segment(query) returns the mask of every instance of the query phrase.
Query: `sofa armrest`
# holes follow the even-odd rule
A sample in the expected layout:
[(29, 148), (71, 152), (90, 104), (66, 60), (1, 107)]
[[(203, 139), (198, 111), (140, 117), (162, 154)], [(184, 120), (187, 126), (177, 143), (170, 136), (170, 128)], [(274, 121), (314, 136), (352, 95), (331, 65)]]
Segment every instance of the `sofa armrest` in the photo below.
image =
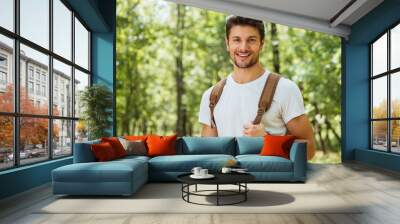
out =
[(95, 162), (96, 160), (91, 150), (91, 145), (94, 144), (100, 143), (100, 141), (98, 140), (93, 140), (95, 141), (91, 141), (80, 143), (76, 143), (74, 144), (73, 163), (78, 163)]
[(306, 140), (298, 139), (297, 141), (296, 139), (292, 145), (290, 152), (290, 159), (293, 163), (293, 174), (294, 181), (304, 181), (306, 180), (307, 166), (307, 142)]

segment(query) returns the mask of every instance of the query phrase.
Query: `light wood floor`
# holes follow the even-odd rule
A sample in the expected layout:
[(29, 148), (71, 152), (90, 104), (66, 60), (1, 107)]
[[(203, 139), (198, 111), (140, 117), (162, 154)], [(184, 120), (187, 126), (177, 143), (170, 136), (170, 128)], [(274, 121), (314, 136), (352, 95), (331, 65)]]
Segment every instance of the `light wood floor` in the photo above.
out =
[(35, 209), (55, 199), (48, 184), (10, 198), (0, 201), (0, 223), (26, 223), (30, 224), (71, 223), (98, 224), (96, 223), (113, 224), (159, 224), (187, 224), (215, 224), (226, 223), (230, 224), (277, 223), (302, 223), (306, 224), (321, 223), (363, 223), (396, 224), (400, 223), (400, 174), (391, 172), (357, 163), (348, 163), (336, 165), (318, 165), (314, 164), (310, 166), (308, 182), (321, 185), (350, 203), (355, 201), (367, 204), (360, 213), (352, 214), (234, 214), (41, 214), (33, 213)]

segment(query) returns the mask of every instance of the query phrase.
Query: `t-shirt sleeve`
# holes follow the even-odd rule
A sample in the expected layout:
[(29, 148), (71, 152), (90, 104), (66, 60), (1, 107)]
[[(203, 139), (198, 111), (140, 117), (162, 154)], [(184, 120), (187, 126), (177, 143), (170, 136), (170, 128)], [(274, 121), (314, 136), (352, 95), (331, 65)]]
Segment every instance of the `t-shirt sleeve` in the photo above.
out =
[(200, 105), (199, 114), (199, 122), (203, 124), (210, 125), (211, 125), (210, 120), (211, 122), (211, 118), (209, 106), (209, 99), (211, 92), (212, 88), (210, 88), (203, 93)]
[(293, 82), (288, 80), (288, 85), (286, 89), (285, 87), (285, 95), (284, 99), (282, 103), (282, 117), (286, 125), (290, 121), (294, 118), (299, 116), (305, 114), (305, 110), (304, 106), (303, 99), (301, 92), (298, 86)]

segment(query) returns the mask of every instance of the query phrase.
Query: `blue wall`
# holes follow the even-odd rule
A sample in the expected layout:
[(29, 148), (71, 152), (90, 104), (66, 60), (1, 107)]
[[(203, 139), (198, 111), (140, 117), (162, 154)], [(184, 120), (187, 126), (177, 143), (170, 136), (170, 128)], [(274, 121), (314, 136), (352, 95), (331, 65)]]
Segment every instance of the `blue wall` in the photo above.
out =
[[(115, 93), (115, 30), (116, 9), (115, 0), (109, 0), (105, 1), (99, 0), (89, 0), (85, 1), (79, 0), (66, 0), (79, 15), (92, 32), (92, 36), (91, 40), (92, 46), (91, 58), (92, 82), (95, 83), (102, 83), (107, 85)], [(27, 166), (0, 172), (0, 199), (16, 194), (47, 183), (51, 180), (51, 171), (56, 168), (62, 166), (72, 163), (72, 157), (65, 158)], [(114, 95), (114, 111), (113, 122), (115, 125), (115, 94)], [(115, 127), (110, 127), (111, 132), (115, 131)]]
[[(342, 84), (344, 100), (342, 111), (342, 133), (343, 137), (342, 144), (342, 160), (356, 160), (394, 170), (398, 169), (399, 165), (393, 163), (394, 159), (399, 164), (398, 156), (392, 155), (392, 159), (388, 159), (387, 155), (383, 156), (381, 152), (369, 150), (370, 133), (369, 114), (370, 97), (369, 94), (369, 48), (368, 44), (394, 24), (400, 21), (400, 0), (386, 0), (376, 8), (361, 19), (351, 27), (351, 34), (348, 40), (342, 40), (343, 58), (343, 73)], [(365, 150), (360, 152), (358, 150)]]

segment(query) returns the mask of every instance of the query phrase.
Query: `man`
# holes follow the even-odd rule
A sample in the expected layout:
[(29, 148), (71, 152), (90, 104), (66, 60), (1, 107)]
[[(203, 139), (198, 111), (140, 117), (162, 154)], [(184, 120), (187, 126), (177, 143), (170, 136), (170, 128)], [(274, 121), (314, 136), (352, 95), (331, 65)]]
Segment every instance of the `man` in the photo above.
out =
[[(210, 96), (213, 86), (204, 92), (201, 101), (199, 115), (199, 122), (203, 124), (202, 131), (202, 136), (264, 136), (265, 134), (276, 135), (285, 135), (289, 133), (300, 139), (306, 139), (308, 143), (307, 146), (307, 158), (310, 159), (315, 155), (315, 145), (313, 135), (313, 131), (305, 112), (302, 95), (296, 84), (290, 80), (284, 78), (280, 78), (276, 86), (275, 92), (270, 107), (262, 116), (261, 122), (258, 124), (251, 123), (257, 114), (259, 100), (267, 79), (270, 74), (259, 62), (259, 55), (263, 47), (265, 34), (263, 21), (235, 16), (231, 16), (227, 19), (226, 26), (226, 47), (234, 66), (233, 73), (227, 77), (225, 86), (213, 111), (214, 116), (214, 120), (211, 118), (210, 101)], [(211, 124), (215, 120), (215, 126)]]

